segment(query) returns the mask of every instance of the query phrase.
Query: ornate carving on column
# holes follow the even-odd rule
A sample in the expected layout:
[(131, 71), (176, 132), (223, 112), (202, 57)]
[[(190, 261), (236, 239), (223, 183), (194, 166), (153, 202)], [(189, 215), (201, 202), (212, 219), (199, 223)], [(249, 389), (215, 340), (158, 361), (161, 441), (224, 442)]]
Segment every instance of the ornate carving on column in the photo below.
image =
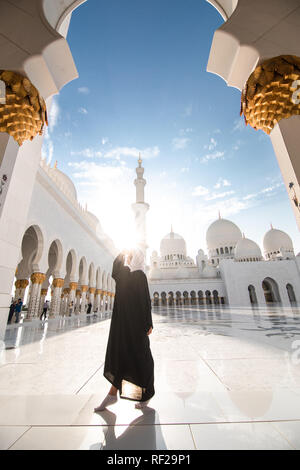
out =
[(70, 282), (69, 285), (70, 290), (74, 290), (75, 291), (77, 289), (78, 283), (74, 282)]
[(86, 299), (86, 295), (89, 288), (89, 286), (87, 285), (82, 285), (81, 288), (82, 297), (81, 304), (80, 313), (85, 313)]
[(20, 297), (24, 302), (25, 291), (28, 285), (29, 285), (29, 281), (27, 279), (23, 279), (21, 280), (17, 280), (15, 283), (16, 290), (15, 293), (15, 300), (18, 300)]
[(46, 279), (46, 275), (42, 273), (33, 273), (30, 278), (32, 283), (29, 302), (28, 309), (28, 313), (27, 318), (30, 318), (38, 315), (39, 311), (40, 301), (41, 290), (41, 286), (45, 280)]
[(256, 130), (261, 129), (269, 135), (276, 124), (281, 120), (296, 115), (300, 115), (300, 58), (295, 56), (283, 55), (267, 60), (259, 65), (250, 76), (246, 84), (242, 93), (241, 104), (241, 115), (243, 114), (245, 119), (246, 125), (250, 124)]
[(28, 78), (12, 71), (0, 71), (0, 78), (6, 85), (6, 95), (5, 104), (0, 104), (0, 132), (5, 132), (12, 136), (18, 143), (21, 146), (25, 140), (32, 140), (38, 134), (42, 135), (44, 124), (48, 125), (47, 118), (46, 104), (44, 100)]
[(63, 294), (61, 294), (61, 290), (64, 284), (64, 279), (59, 278), (55, 278), (52, 283), (53, 291), (51, 302), (50, 311), (50, 317), (54, 317), (57, 315), (59, 315), (61, 302), (61, 297), (63, 297)]

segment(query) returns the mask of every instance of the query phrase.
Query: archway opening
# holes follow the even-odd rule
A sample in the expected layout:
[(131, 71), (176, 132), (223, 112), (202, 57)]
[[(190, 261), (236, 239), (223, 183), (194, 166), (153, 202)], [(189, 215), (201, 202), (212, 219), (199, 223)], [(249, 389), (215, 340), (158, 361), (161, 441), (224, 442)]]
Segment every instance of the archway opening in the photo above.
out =
[(248, 288), (249, 295), (250, 301), (251, 304), (254, 305), (258, 304), (256, 293), (255, 287), (253, 285), (249, 285)]
[(265, 299), (267, 304), (273, 304), (280, 303), (281, 301), (278, 286), (275, 280), (271, 278), (265, 278), (263, 282), (262, 281), (263, 292), (264, 290)]

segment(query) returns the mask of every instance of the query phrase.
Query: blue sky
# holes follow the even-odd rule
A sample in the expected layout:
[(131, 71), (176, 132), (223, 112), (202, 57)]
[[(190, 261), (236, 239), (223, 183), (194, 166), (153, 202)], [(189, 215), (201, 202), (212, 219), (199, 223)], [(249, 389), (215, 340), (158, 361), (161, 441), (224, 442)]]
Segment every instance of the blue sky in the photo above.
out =
[(206, 249), (205, 232), (210, 223), (218, 217), (218, 213), (238, 224), (247, 237), (256, 240), (262, 247), (262, 239), (270, 224), (289, 233), (293, 240), (296, 252), (300, 251), (299, 234), (269, 137), (246, 126), (239, 116), (240, 104), (240, 91), (227, 86), (221, 78), (207, 72), (206, 69), (213, 33), (224, 22), (215, 9), (204, 0), (89, 0), (73, 13), (68, 40), (80, 77), (64, 87), (55, 99), (50, 115), (50, 125), (44, 147), (44, 155), (70, 176), (76, 185), (80, 202), (97, 215), (103, 228), (120, 248), (130, 244), (133, 231), (133, 216), (130, 206), (136, 197), (133, 183), (138, 152), (142, 152), (147, 182), (146, 198), (150, 205), (147, 221), (149, 250), (158, 249), (161, 238), (169, 231), (171, 226), (186, 239), (189, 255), (194, 257), (200, 247)]

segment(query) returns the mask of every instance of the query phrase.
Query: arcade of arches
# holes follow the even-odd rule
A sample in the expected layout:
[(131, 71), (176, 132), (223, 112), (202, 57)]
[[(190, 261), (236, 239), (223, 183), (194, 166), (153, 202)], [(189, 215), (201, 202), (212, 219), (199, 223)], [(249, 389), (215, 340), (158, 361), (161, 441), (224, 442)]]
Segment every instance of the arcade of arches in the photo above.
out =
[[(90, 303), (90, 312), (102, 312), (112, 310), (115, 293), (115, 283), (110, 274), (103, 270), (92, 261), (88, 264), (85, 256), (78, 257), (74, 249), (70, 249), (68, 253), (64, 253), (60, 240), (54, 240), (49, 247), (44, 247), (42, 231), (38, 226), (30, 226), (26, 231), (22, 239), (21, 259), (17, 267), (14, 294), (14, 300), (21, 299), (26, 302), (27, 312), (26, 319), (28, 320), (41, 314), (45, 300), (50, 300), (49, 314), (51, 318), (60, 315), (85, 314)], [(40, 263), (41, 257), (45, 255), (44, 250), (48, 250), (48, 268), (41, 273)]]

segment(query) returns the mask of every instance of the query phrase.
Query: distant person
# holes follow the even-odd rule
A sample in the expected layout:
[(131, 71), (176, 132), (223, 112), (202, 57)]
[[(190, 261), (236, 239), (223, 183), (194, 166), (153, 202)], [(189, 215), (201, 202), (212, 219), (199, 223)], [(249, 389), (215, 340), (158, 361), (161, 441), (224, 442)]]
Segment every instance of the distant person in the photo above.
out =
[(18, 299), (18, 303), (16, 305), (15, 309), (16, 319), (15, 323), (19, 323), (20, 316), (22, 309), (23, 303), (21, 299), (22, 298)]
[(146, 276), (144, 272), (144, 253), (137, 249), (128, 253), (125, 267), (125, 254), (121, 253), (114, 261), (113, 266), (112, 276), (116, 282), (116, 292), (105, 359), (104, 376), (112, 385), (108, 394), (94, 412), (102, 411), (108, 406), (117, 402), (117, 394), (119, 389), (120, 398), (136, 401), (135, 408), (144, 409), (154, 394), (154, 362), (151, 354), (149, 337), (153, 328), (151, 310), (151, 300)]
[(89, 301), (88, 306), (86, 313), (89, 314), (91, 313), (92, 307), (92, 303), (90, 302)]
[(40, 320), (43, 320), (43, 316), (46, 321), (47, 317), (47, 313), (49, 308), (49, 302), (48, 300), (44, 302), (43, 310), (41, 316), (40, 315)]
[(15, 312), (15, 310), (17, 303), (15, 300), (13, 300), (10, 306), (9, 311), (8, 324), (11, 324), (12, 319)]
[(74, 309), (74, 303), (72, 300), (69, 305), (69, 316), (71, 317), (73, 313)]

